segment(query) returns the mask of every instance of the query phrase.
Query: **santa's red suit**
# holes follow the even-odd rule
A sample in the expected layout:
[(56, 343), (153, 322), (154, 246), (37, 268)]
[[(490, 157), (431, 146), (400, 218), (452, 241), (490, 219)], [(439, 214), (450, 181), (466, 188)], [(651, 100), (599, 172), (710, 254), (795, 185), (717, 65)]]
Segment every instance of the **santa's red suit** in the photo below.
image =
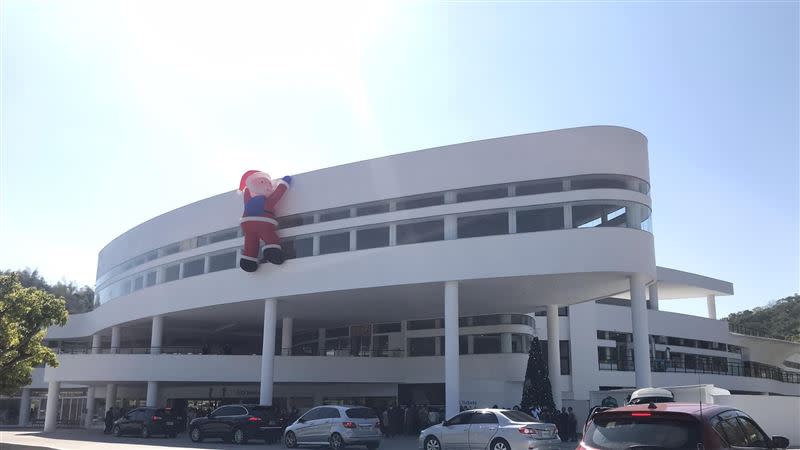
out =
[[(244, 247), (240, 261), (240, 267), (244, 270), (250, 272), (256, 271), (260, 262), (269, 262), (275, 264), (283, 264), (285, 257), (276, 231), (278, 224), (275, 212), (275, 207), (287, 190), (292, 178), (288, 176), (276, 181), (271, 180), (268, 175), (262, 172), (250, 170), (243, 175), (240, 184), (240, 189), (243, 193), (244, 209), (240, 225), (244, 234)], [(261, 240), (265, 243), (263, 257), (259, 261), (259, 248)]]

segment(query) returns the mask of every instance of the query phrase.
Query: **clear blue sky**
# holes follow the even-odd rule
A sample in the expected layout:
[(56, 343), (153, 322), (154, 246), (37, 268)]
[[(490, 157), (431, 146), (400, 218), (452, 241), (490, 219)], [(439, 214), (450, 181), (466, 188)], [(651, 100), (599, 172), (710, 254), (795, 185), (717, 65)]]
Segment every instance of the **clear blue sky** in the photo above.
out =
[[(799, 291), (798, 76), (798, 2), (537, 3), (533, 2), (372, 3), (164, 2), (42, 2), (3, 0), (2, 5), (2, 152), (0, 181), (0, 268), (38, 267), (49, 280), (67, 279), (93, 285), (97, 252), (111, 239), (142, 221), (195, 200), (236, 188), (242, 171), (256, 166), (279, 176), (389, 154), (478, 139), (593, 124), (615, 124), (637, 129), (649, 137), (657, 264), (733, 281), (737, 295), (717, 300), (720, 316)], [(703, 315), (704, 301), (663, 302), (666, 309)]]

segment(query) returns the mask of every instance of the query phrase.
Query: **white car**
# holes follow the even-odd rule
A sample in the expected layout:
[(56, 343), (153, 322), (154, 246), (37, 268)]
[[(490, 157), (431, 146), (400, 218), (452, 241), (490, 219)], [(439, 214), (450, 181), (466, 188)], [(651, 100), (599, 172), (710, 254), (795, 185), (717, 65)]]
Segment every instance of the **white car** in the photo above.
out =
[(380, 428), (380, 422), (376, 413), (370, 408), (355, 406), (338, 406), (328, 405), (313, 408), (286, 428), (284, 435), (284, 443), (287, 448), (292, 448), (306, 446), (324, 446), (334, 450), (342, 450), (345, 446), (354, 445), (363, 445), (369, 450), (376, 450), (380, 445), (382, 434)]
[(556, 426), (553, 424), (540, 422), (524, 412), (515, 410), (493, 409), (477, 409), (463, 412), (441, 423), (421, 431), (419, 438), (419, 446), (421, 450), (513, 450), (558, 449), (561, 443)]

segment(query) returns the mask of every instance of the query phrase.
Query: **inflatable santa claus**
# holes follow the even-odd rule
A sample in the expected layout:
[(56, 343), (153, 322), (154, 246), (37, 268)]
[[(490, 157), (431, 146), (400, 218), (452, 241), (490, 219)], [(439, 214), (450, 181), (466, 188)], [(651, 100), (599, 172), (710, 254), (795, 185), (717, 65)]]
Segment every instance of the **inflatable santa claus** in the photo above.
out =
[[(290, 176), (286, 176), (276, 181), (272, 180), (269, 175), (261, 171), (249, 170), (243, 174), (240, 182), (239, 191), (243, 193), (244, 209), (240, 224), (244, 234), (244, 247), (240, 261), (240, 267), (247, 272), (253, 272), (258, 269), (259, 263), (269, 262), (275, 264), (282, 264), (285, 260), (285, 255), (280, 244), (277, 232), (278, 223), (274, 209), (287, 190), (292, 180)], [(259, 247), (262, 240), (264, 244), (263, 256), (259, 261)]]

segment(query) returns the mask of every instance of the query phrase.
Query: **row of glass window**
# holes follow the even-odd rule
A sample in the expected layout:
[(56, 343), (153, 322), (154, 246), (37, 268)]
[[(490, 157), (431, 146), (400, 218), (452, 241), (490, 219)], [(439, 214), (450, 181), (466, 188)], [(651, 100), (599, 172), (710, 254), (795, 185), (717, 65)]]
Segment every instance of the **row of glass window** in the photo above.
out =
[[(653, 342), (657, 344), (678, 346), (683, 347), (697, 348), (721, 351), (740, 354), (742, 353), (742, 348), (736, 345), (710, 341), (669, 336), (655, 335), (650, 335)], [(610, 340), (616, 341), (618, 344), (627, 344), (632, 342), (632, 333), (602, 330), (597, 330), (597, 339)]]
[[(559, 192), (572, 190), (599, 189), (604, 188), (634, 190), (645, 194), (649, 194), (649, 184), (634, 176), (610, 175), (587, 175), (563, 178), (469, 188), (453, 191), (455, 195), (454, 199), (456, 203), (481, 200)], [(420, 208), (446, 204), (445, 192), (389, 200), (281, 217), (280, 228), (289, 228), (308, 224), (383, 213), (394, 211)], [(98, 270), (98, 285), (114, 276), (150, 261), (169, 255), (242, 236), (239, 226), (190, 238), (161, 247), (130, 259), (112, 268), (102, 271)]]
[[(509, 223), (515, 226), (513, 232), (522, 233), (565, 229), (565, 217), (572, 217), (571, 228), (606, 227), (626, 227), (650, 231), (650, 209), (645, 205), (629, 202), (604, 201), (600, 204), (581, 202), (475, 213), (456, 217), (456, 239), (508, 234), (512, 232)], [(411, 221), (378, 225), (350, 230), (340, 230), (312, 235), (295, 236), (282, 239), (281, 244), (288, 259), (315, 256), (315, 239), (318, 239), (318, 255), (351, 251), (351, 237), (355, 236), (354, 249), (359, 250), (390, 246), (392, 227), (395, 232), (395, 246), (445, 240), (445, 217), (438, 217)], [(98, 305), (110, 300), (153, 285), (237, 267), (237, 252), (236, 247), (171, 263), (139, 273), (98, 289), (96, 299)]]

